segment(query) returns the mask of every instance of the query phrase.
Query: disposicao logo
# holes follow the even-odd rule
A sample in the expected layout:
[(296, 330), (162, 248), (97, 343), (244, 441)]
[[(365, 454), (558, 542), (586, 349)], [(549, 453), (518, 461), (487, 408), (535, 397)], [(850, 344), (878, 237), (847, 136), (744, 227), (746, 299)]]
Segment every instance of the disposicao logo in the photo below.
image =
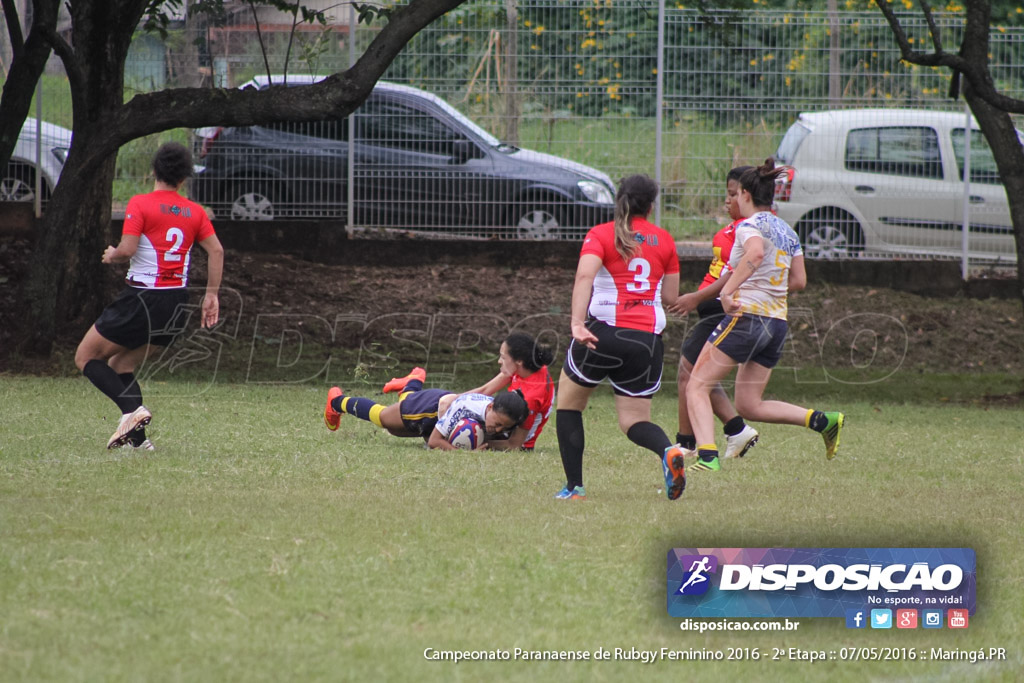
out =
[[(848, 627), (860, 629), (860, 623), (849, 623), (855, 612), (863, 613), (864, 619), (875, 610), (956, 608), (974, 614), (976, 585), (975, 552), (967, 548), (675, 548), (668, 553), (667, 608), (672, 617), (846, 617)], [(871, 627), (879, 628), (872, 619)]]
[(680, 564), (689, 567), (678, 590), (679, 595), (701, 595), (706, 593), (711, 584), (709, 575), (715, 573), (718, 563), (717, 557), (713, 555), (694, 555), (679, 557)]

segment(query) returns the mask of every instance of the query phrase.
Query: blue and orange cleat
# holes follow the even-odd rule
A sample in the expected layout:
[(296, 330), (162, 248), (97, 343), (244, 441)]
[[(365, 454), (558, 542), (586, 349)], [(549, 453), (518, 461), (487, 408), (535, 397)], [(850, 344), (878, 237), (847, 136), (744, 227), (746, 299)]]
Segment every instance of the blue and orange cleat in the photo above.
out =
[(338, 429), (342, 413), (336, 410), (332, 406), (332, 401), (336, 398), (343, 396), (343, 393), (340, 387), (332, 387), (328, 392), (326, 404), (324, 412), (324, 422), (329, 430), (334, 431)]
[(684, 462), (684, 450), (678, 445), (672, 445), (665, 449), (662, 460), (666, 494), (669, 500), (677, 500), (682, 494), (686, 485)]
[(553, 497), (560, 500), (585, 500), (586, 496), (584, 488), (581, 486), (576, 486), (570, 490), (567, 485)]
[(403, 377), (393, 378), (385, 384), (382, 390), (385, 393), (399, 392), (404, 390), (409, 381), (414, 380), (418, 380), (424, 383), (426, 376), (426, 372), (424, 368), (420, 367), (415, 367), (409, 374)]

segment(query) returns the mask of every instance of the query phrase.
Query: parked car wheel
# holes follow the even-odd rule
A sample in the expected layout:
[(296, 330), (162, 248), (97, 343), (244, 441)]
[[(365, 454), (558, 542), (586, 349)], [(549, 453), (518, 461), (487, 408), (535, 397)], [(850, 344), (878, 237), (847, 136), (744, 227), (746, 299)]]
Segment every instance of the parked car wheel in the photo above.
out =
[(255, 220), (266, 221), (273, 220), (278, 217), (278, 212), (269, 187), (264, 183), (255, 184), (247, 183), (239, 183), (234, 185), (229, 199), (230, 203), (230, 215), (232, 220)]
[(534, 208), (522, 212), (516, 223), (516, 237), (523, 239), (554, 239), (560, 236), (560, 231), (561, 222), (554, 209), (542, 208)]
[(802, 219), (797, 226), (797, 231), (800, 237), (805, 255), (813, 259), (841, 259), (857, 257), (864, 249), (864, 239), (861, 227), (856, 219), (843, 211), (826, 211), (814, 217)]
[[(32, 170), (17, 164), (10, 164), (5, 175), (0, 181), (0, 201), (21, 202), (33, 201), (35, 197), (35, 178)], [(43, 199), (47, 199), (47, 192), (44, 182), (43, 193)]]

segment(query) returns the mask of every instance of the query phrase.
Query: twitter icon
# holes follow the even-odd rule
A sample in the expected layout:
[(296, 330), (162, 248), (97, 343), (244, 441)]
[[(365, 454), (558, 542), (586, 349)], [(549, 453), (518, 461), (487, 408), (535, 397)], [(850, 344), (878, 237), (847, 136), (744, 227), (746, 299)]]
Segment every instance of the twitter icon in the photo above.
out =
[(871, 627), (874, 629), (892, 629), (892, 611), (889, 609), (871, 609)]

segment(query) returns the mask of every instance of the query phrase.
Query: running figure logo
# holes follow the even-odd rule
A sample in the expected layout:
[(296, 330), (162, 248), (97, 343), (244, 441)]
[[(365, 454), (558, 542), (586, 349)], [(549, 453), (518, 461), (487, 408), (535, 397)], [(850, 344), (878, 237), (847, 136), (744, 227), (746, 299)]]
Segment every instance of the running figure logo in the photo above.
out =
[(692, 555), (680, 557), (680, 567), (689, 567), (676, 594), (685, 595), (701, 595), (706, 593), (711, 584), (709, 574), (717, 572), (718, 558), (713, 555)]

